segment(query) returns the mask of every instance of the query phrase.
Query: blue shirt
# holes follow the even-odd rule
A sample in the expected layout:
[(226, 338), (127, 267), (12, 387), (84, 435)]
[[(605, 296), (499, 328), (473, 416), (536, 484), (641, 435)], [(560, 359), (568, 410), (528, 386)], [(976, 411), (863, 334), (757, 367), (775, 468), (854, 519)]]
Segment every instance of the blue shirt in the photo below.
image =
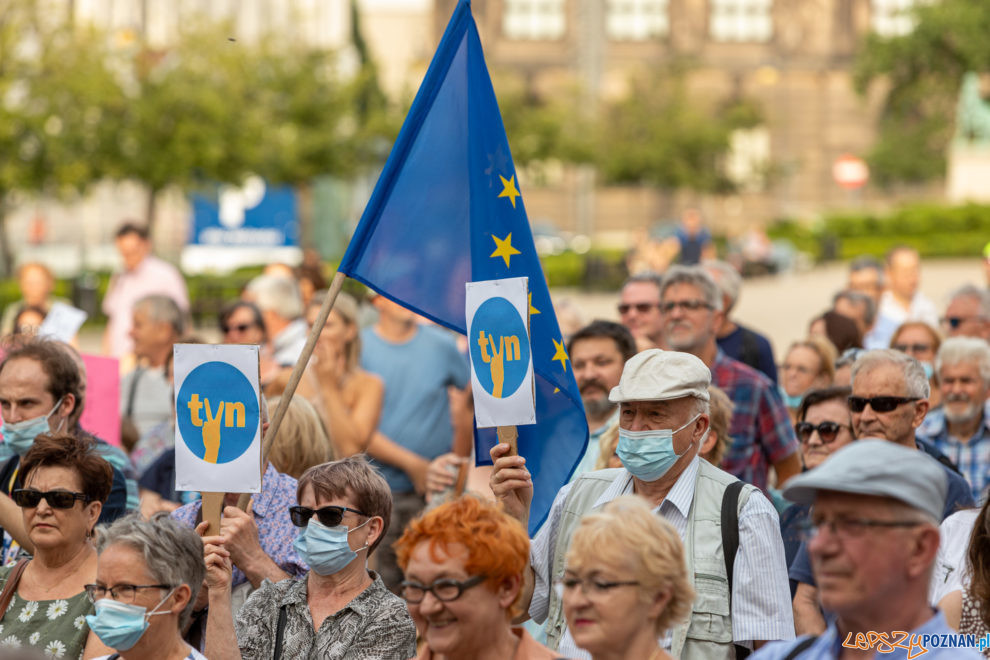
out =
[[(898, 639), (891, 639), (891, 643), (902, 644), (907, 648), (893, 648), (878, 641), (873, 647), (878, 650), (873, 657), (884, 660), (908, 660), (909, 657), (914, 658), (958, 660), (977, 660), (983, 657), (974, 648), (947, 648), (942, 642), (950, 643), (962, 639), (947, 624), (941, 611), (936, 611), (932, 617), (922, 625), (911, 631), (903, 643)], [(809, 647), (795, 657), (795, 660), (831, 660), (839, 658), (847, 636), (839, 633), (836, 623), (832, 623)], [(751, 656), (753, 660), (784, 660), (793, 648), (809, 637), (805, 636), (794, 640), (770, 642)], [(849, 643), (856, 642), (853, 637)], [(914, 643), (913, 649), (911, 645), (912, 639)]]
[(978, 502), (982, 500), (983, 494), (990, 482), (990, 415), (984, 413), (979, 427), (973, 436), (964, 442), (950, 436), (943, 407), (939, 407), (929, 412), (916, 434), (918, 440), (927, 441), (954, 463), (968, 482), (974, 500)]
[[(381, 377), (384, 383), (384, 399), (379, 430), (392, 441), (428, 460), (452, 450), (453, 433), (447, 388), (451, 385), (462, 389), (468, 383), (469, 369), (466, 357), (459, 352), (453, 337), (444, 330), (420, 325), (413, 338), (401, 345), (383, 340), (371, 326), (362, 332), (361, 367)], [(387, 464), (375, 463), (395, 494), (415, 491), (412, 482), (401, 469)]]
[[(766, 375), (775, 385), (779, 381), (772, 347), (768, 339), (763, 335), (747, 327), (737, 324), (736, 330), (726, 336), (717, 339), (718, 347), (728, 356), (742, 362)], [(750, 351), (745, 351), (747, 342), (753, 342)], [(755, 357), (749, 354), (755, 348)]]

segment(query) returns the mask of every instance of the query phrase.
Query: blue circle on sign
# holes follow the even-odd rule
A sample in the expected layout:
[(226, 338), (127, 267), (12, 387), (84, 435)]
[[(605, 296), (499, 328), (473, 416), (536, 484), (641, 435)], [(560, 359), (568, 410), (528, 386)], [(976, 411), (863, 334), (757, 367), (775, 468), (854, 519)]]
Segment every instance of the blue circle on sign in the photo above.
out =
[(176, 404), (176, 417), (182, 439), (191, 452), (199, 458), (210, 463), (222, 464), (235, 460), (246, 452), (254, 440), (259, 427), (259, 400), (250, 382), (240, 370), (225, 362), (214, 361), (199, 365), (188, 374), (180, 387)]
[[(530, 360), (530, 349), (526, 325), (515, 307), (506, 298), (496, 297), (486, 301), (476, 310), (469, 333), (470, 353), (475, 374), (483, 389), (496, 398), (505, 398), (514, 394), (526, 377)], [(499, 389), (497, 379), (499, 359), (501, 362), (502, 381)]]

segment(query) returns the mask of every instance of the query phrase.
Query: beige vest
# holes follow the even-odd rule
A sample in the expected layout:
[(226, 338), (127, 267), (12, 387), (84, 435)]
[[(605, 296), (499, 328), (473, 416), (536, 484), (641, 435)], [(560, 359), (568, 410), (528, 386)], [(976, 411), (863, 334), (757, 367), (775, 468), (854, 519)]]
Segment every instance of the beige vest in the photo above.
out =
[[(700, 459), (694, 495), (687, 519), (687, 527), (684, 540), (687, 571), (696, 593), (689, 622), (674, 627), (671, 654), (682, 660), (734, 660), (729, 588), (722, 547), (721, 522), (721, 505), (724, 491), (736, 478)], [(551, 582), (563, 576), (566, 553), (581, 517), (592, 510), (595, 503), (604, 492), (624, 471), (618, 468), (584, 473), (574, 482), (563, 504), (552, 564)], [(558, 649), (566, 627), (561, 601), (555, 589), (551, 589), (548, 614), (546, 623), (547, 647)], [(737, 513), (742, 510), (750, 495), (758, 489), (748, 484), (740, 491)]]

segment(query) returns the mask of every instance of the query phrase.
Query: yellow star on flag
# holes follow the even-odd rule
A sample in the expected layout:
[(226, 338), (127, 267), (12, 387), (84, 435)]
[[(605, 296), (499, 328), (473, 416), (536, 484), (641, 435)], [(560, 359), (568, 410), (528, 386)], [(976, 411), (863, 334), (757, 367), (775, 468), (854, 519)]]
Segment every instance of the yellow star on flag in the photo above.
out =
[(533, 294), (529, 292), (529, 311), (530, 315), (540, 314), (541, 312), (533, 306), (532, 302), (532, 298)]
[(560, 388), (558, 387), (556, 387), (554, 391), (554, 395), (555, 394), (560, 392)]
[(514, 180), (514, 174), (508, 179), (500, 175), (499, 176), (504, 188), (498, 196), (499, 198), (508, 197), (514, 209), (515, 207), (516, 197), (522, 196), (521, 195), (516, 188)]
[(505, 239), (500, 239), (492, 233), (492, 236), (497, 246), (495, 250), (490, 256), (491, 258), (502, 257), (507, 268), (510, 267), (510, 257), (513, 255), (518, 255), (522, 253), (514, 248), (511, 244), (512, 233), (510, 232)]
[(555, 361), (559, 360), (565, 372), (568, 369), (566, 364), (569, 359), (567, 355), (563, 344), (555, 339), (553, 341), (556, 351), (551, 360)]

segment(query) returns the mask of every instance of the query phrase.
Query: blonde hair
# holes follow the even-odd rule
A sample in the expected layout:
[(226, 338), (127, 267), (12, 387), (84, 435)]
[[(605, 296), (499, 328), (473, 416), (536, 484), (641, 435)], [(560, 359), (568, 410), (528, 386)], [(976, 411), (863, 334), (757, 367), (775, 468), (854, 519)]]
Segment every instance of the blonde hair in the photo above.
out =
[(619, 435), (619, 424), (618, 420), (606, 429), (599, 438), (599, 445), (600, 449), (594, 470), (606, 469), (610, 467), (610, 461), (615, 454)]
[(828, 377), (828, 382), (826, 386), (831, 384), (834, 379), (835, 371), (835, 363), (838, 357), (838, 352), (834, 345), (828, 338), (816, 335), (812, 335), (806, 339), (795, 342), (789, 347), (785, 356), (796, 348), (801, 347), (807, 348), (815, 352), (819, 359), (820, 363), (819, 370), (815, 375), (816, 377), (824, 375)]
[[(297, 479), (310, 467), (334, 460), (334, 452), (327, 431), (315, 408), (302, 396), (294, 396), (290, 401), (278, 433), (270, 448), (269, 460), (276, 470)], [(275, 410), (279, 406), (281, 397), (268, 398), (268, 405)]]
[(607, 504), (602, 510), (585, 516), (574, 533), (566, 557), (566, 569), (577, 570), (586, 562), (600, 561), (614, 567), (632, 571), (633, 578), (639, 583), (644, 602), (651, 602), (659, 590), (670, 593), (669, 601), (655, 622), (655, 631), (658, 636), (674, 625), (685, 620), (690, 613), (695, 593), (688, 578), (683, 545), (677, 532), (671, 524), (655, 514), (640, 496), (624, 495)]
[[(359, 366), (361, 349), (360, 330), (358, 317), (359, 313), (359, 305), (355, 298), (346, 292), (340, 291), (335, 299), (332, 311), (336, 311), (347, 325), (355, 327), (357, 331), (353, 339), (345, 346), (345, 359), (347, 372), (351, 372)], [(308, 306), (320, 308), (329, 292), (324, 288), (314, 293)]]
[(701, 457), (718, 468), (731, 442), (729, 430), (734, 404), (725, 392), (713, 384), (708, 387), (710, 398), (710, 433), (715, 434), (717, 439), (716, 443), (707, 455)]

